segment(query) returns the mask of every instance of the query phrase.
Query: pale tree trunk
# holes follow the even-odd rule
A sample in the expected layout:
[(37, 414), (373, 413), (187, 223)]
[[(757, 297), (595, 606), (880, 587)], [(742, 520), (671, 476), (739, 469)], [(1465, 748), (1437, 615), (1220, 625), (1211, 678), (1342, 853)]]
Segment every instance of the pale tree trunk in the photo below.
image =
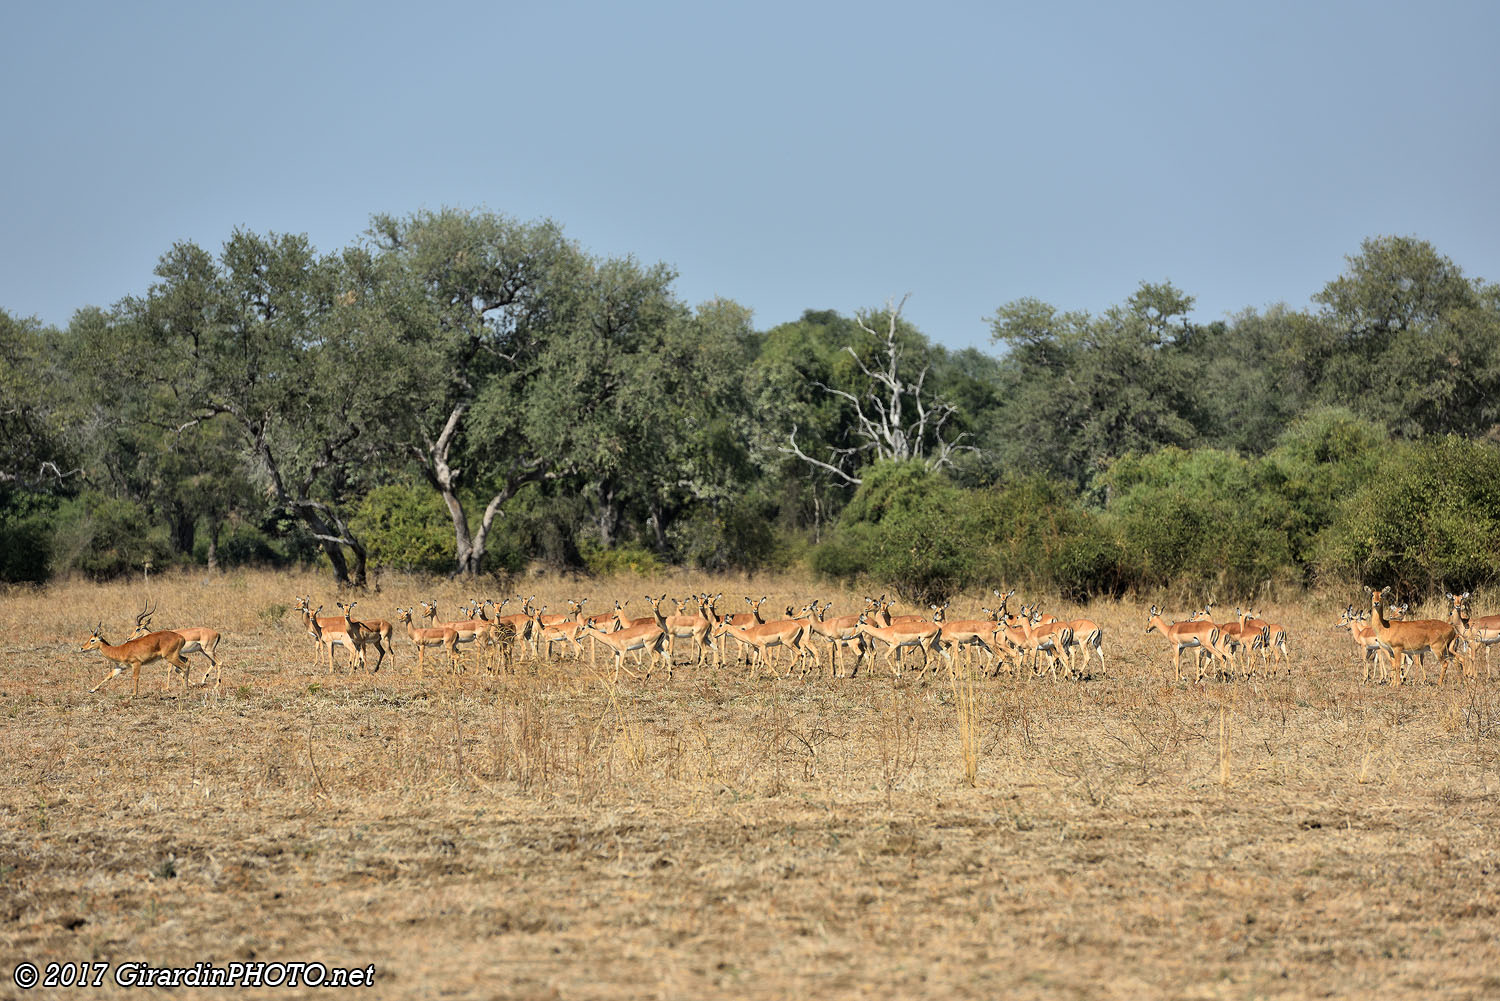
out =
[(863, 479), (848, 467), (864, 453), (869, 461), (890, 460), (896, 461), (919, 460), (931, 471), (951, 465), (955, 451), (979, 451), (974, 447), (960, 444), (968, 436), (965, 431), (950, 440), (943, 437), (943, 429), (958, 407), (925, 392), (924, 384), (931, 365), (924, 365), (914, 382), (906, 382), (900, 375), (901, 350), (897, 338), (900, 314), (907, 299), (903, 297), (899, 303), (887, 302), (887, 325), (883, 335), (870, 328), (868, 314), (857, 315), (856, 322), (870, 336), (883, 340), (878, 366), (872, 369), (851, 346), (844, 346), (873, 385), (863, 398), (820, 382), (814, 385), (852, 405), (857, 423), (854, 432), (862, 442), (852, 447), (830, 449), (830, 462), (808, 456), (796, 442), (798, 428), (793, 426), (788, 446), (778, 449), (837, 476), (850, 486), (858, 486)]
[(524, 456), (513, 458), (498, 488), (487, 504), (477, 532), (471, 531), (469, 519), (458, 496), (463, 471), (452, 466), (450, 460), (454, 439), (468, 408), (468, 403), (458, 403), (451, 412), (437, 440), (425, 438), (422, 447), (412, 447), (411, 451), (420, 464), (427, 480), (440, 494), (451, 517), (455, 539), (455, 576), (472, 578), (481, 572), (488, 536), (495, 520), (504, 505), (527, 483), (539, 481), (550, 476), (549, 465), (542, 460)]

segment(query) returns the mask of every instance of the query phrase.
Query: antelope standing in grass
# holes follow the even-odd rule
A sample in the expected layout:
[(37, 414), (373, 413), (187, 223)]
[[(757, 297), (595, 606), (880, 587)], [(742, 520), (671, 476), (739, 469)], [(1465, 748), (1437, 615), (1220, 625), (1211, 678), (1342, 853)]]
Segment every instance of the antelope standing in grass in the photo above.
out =
[[(667, 633), (654, 620), (629, 625), (613, 630), (607, 630), (586, 621), (585, 627), (591, 635), (614, 651), (614, 676), (617, 681), (622, 670), (633, 675), (623, 664), (624, 653), (639, 652), (647, 657), (645, 677), (649, 680), (652, 661), (660, 660), (665, 668), (669, 681), (672, 677), (672, 662), (667, 646)], [(617, 602), (617, 611), (622, 609)]]
[(1449, 594), (1450, 608), (1450, 618), (1462, 638), (1470, 645), (1472, 658), (1476, 644), (1484, 650), (1487, 681), (1491, 679), (1490, 648), (1500, 642), (1500, 615), (1491, 615), (1474, 618), (1469, 601), (1469, 591), (1459, 595)]
[(408, 637), (416, 648), (418, 655), (418, 677), (425, 677), (425, 650), (429, 647), (440, 647), (448, 651), (450, 671), (456, 668), (457, 654), (457, 631), (449, 627), (417, 627), (413, 622), (411, 608), (404, 608), (397, 607), (398, 620), (404, 623)]
[(1179, 663), (1183, 650), (1192, 649), (1197, 675), (1196, 681), (1201, 683), (1205, 676), (1202, 656), (1217, 657), (1228, 663), (1230, 654), (1223, 642), (1219, 628), (1212, 622), (1191, 620), (1168, 623), (1163, 620), (1157, 606), (1152, 604), (1144, 632), (1158, 631), (1173, 647), (1173, 664), (1177, 680), (1184, 681)]
[[(886, 658), (895, 679), (900, 678), (900, 666), (896, 658), (899, 650), (905, 647), (916, 647), (922, 650), (924, 656), (923, 679), (925, 683), (931, 663), (931, 652), (940, 634), (941, 626), (924, 620), (912, 621), (900, 621), (891, 625), (876, 625), (870, 620), (875, 616), (871, 613), (861, 613), (859, 624), (861, 634), (887, 644)], [(940, 653), (952, 664), (952, 657), (944, 647), (936, 646)], [(885, 618), (889, 618), (888, 605), (884, 605)]]
[[(1459, 639), (1456, 627), (1452, 623), (1439, 620), (1390, 620), (1386, 614), (1385, 597), (1390, 591), (1388, 587), (1380, 591), (1371, 591), (1371, 626), (1381, 645), (1391, 652), (1393, 662), (1401, 655), (1407, 653), (1418, 655), (1419, 671), (1425, 684), (1425, 663), (1420, 655), (1430, 651), (1438, 657), (1440, 669), (1438, 685), (1443, 683), (1451, 659), (1458, 658), (1465, 677), (1472, 673), (1472, 661), (1458, 650)], [(1400, 673), (1396, 672), (1396, 685), (1401, 684)]]
[[(752, 650), (752, 660), (751, 679), (756, 678), (763, 661), (778, 678), (784, 676), (777, 674), (769, 652), (775, 648), (786, 648), (793, 654), (787, 674), (806, 657), (811, 656), (816, 665), (816, 654), (805, 643), (809, 630), (807, 622), (792, 619), (742, 626), (731, 625), (727, 619), (721, 621), (715, 632), (716, 637), (730, 637)], [(804, 665), (804, 675), (808, 671)]]

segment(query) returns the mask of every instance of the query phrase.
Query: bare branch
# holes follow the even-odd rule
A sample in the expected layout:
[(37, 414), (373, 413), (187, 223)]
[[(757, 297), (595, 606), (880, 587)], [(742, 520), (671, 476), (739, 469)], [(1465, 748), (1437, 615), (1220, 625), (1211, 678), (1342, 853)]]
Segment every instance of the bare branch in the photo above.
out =
[(851, 475), (841, 468), (814, 458), (803, 452), (795, 440), (798, 428), (795, 424), (789, 437), (791, 448), (778, 447), (779, 451), (788, 454), (792, 454), (809, 463), (824, 469), (842, 478), (847, 484), (856, 486), (862, 483), (861, 479)]
[[(929, 470), (950, 465), (955, 451), (979, 451), (976, 447), (961, 444), (967, 433), (950, 441), (943, 438), (942, 431), (957, 408), (954, 404), (927, 394), (924, 386), (932, 365), (924, 364), (912, 383), (901, 379), (902, 349), (898, 339), (900, 316), (910, 293), (898, 300), (887, 300), (885, 332), (877, 332), (871, 324), (871, 314), (856, 314), (855, 325), (880, 343), (881, 364), (874, 368), (850, 345), (844, 347), (871, 385), (864, 397), (817, 382), (812, 383), (827, 393), (847, 402), (853, 410), (854, 431), (864, 442), (850, 449), (829, 449), (838, 461), (864, 451), (873, 451), (876, 458), (903, 461), (919, 458)], [(794, 427), (790, 448), (779, 448), (817, 467), (838, 473), (848, 483), (857, 484), (861, 480), (833, 464), (809, 457), (796, 443)], [(907, 421), (907, 413), (914, 413), (914, 419)]]

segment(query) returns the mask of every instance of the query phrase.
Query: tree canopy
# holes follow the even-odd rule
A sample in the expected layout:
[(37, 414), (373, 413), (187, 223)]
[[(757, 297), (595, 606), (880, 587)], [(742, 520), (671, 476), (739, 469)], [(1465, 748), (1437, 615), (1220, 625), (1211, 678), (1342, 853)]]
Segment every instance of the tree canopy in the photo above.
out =
[(1415, 587), (1484, 582), (1500, 572), (1483, 548), (1463, 545), (1462, 524), (1488, 539), (1486, 479), (1500, 436), (1500, 292), (1414, 237), (1369, 238), (1302, 311), (1281, 304), (1205, 324), (1192, 319), (1193, 296), (1168, 281), (1148, 283), (1096, 316), (1025, 297), (999, 305), (989, 322), (995, 352), (946, 350), (902, 317), (903, 299), (847, 316), (819, 309), (764, 330), (733, 300), (682, 303), (669, 265), (589, 254), (551, 220), (520, 221), (492, 212), (447, 209), (377, 217), (353, 245), (323, 253), (300, 235), (233, 231), (216, 252), (184, 241), (163, 252), (148, 287), (107, 308), (82, 308), (64, 330), (0, 312), (0, 538), (33, 555), (0, 563), (6, 579), (116, 572), (144, 562), (326, 559), (338, 581), (361, 585), (371, 562), (471, 574), (512, 571), (531, 559), (576, 566), (679, 563), (748, 569), (802, 559), (830, 574), (882, 574), (927, 597), (989, 577), (1031, 576), (1078, 595), (1167, 585), (1253, 589), (1270, 583), (1393, 576)]

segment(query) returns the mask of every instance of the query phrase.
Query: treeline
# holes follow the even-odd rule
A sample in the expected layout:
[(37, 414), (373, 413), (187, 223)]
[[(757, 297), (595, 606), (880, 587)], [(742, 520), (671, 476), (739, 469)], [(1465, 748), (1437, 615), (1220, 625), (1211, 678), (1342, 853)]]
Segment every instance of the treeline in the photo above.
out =
[(554, 224), (454, 210), (376, 217), (360, 242), (322, 254), (300, 236), (235, 232), (217, 252), (179, 243), (160, 258), (151, 286), (107, 309), (81, 309), (65, 330), (0, 313), (0, 578), (32, 582), (71, 572), (103, 577), (154, 566), (274, 564), (328, 560), (338, 581), (361, 586), (372, 565), (462, 574), (513, 573), (534, 562), (599, 571), (672, 565), (749, 569), (805, 564), (827, 575), (889, 581), (911, 599), (932, 599), (962, 588), (1023, 581), (1080, 597), (1178, 585), (1237, 595), (1328, 578), (1422, 589), (1479, 587), (1500, 577), (1500, 292), (1414, 238), (1370, 239), (1303, 312), (1277, 307), (1203, 325), (1189, 321), (1192, 298), (1169, 284), (1144, 284), (1126, 302), (1095, 317), (1025, 298), (999, 306), (991, 322), (996, 353), (944, 350), (902, 319), (900, 302), (850, 317), (821, 311), (761, 332), (736, 302), (681, 303), (668, 267), (589, 255)]

